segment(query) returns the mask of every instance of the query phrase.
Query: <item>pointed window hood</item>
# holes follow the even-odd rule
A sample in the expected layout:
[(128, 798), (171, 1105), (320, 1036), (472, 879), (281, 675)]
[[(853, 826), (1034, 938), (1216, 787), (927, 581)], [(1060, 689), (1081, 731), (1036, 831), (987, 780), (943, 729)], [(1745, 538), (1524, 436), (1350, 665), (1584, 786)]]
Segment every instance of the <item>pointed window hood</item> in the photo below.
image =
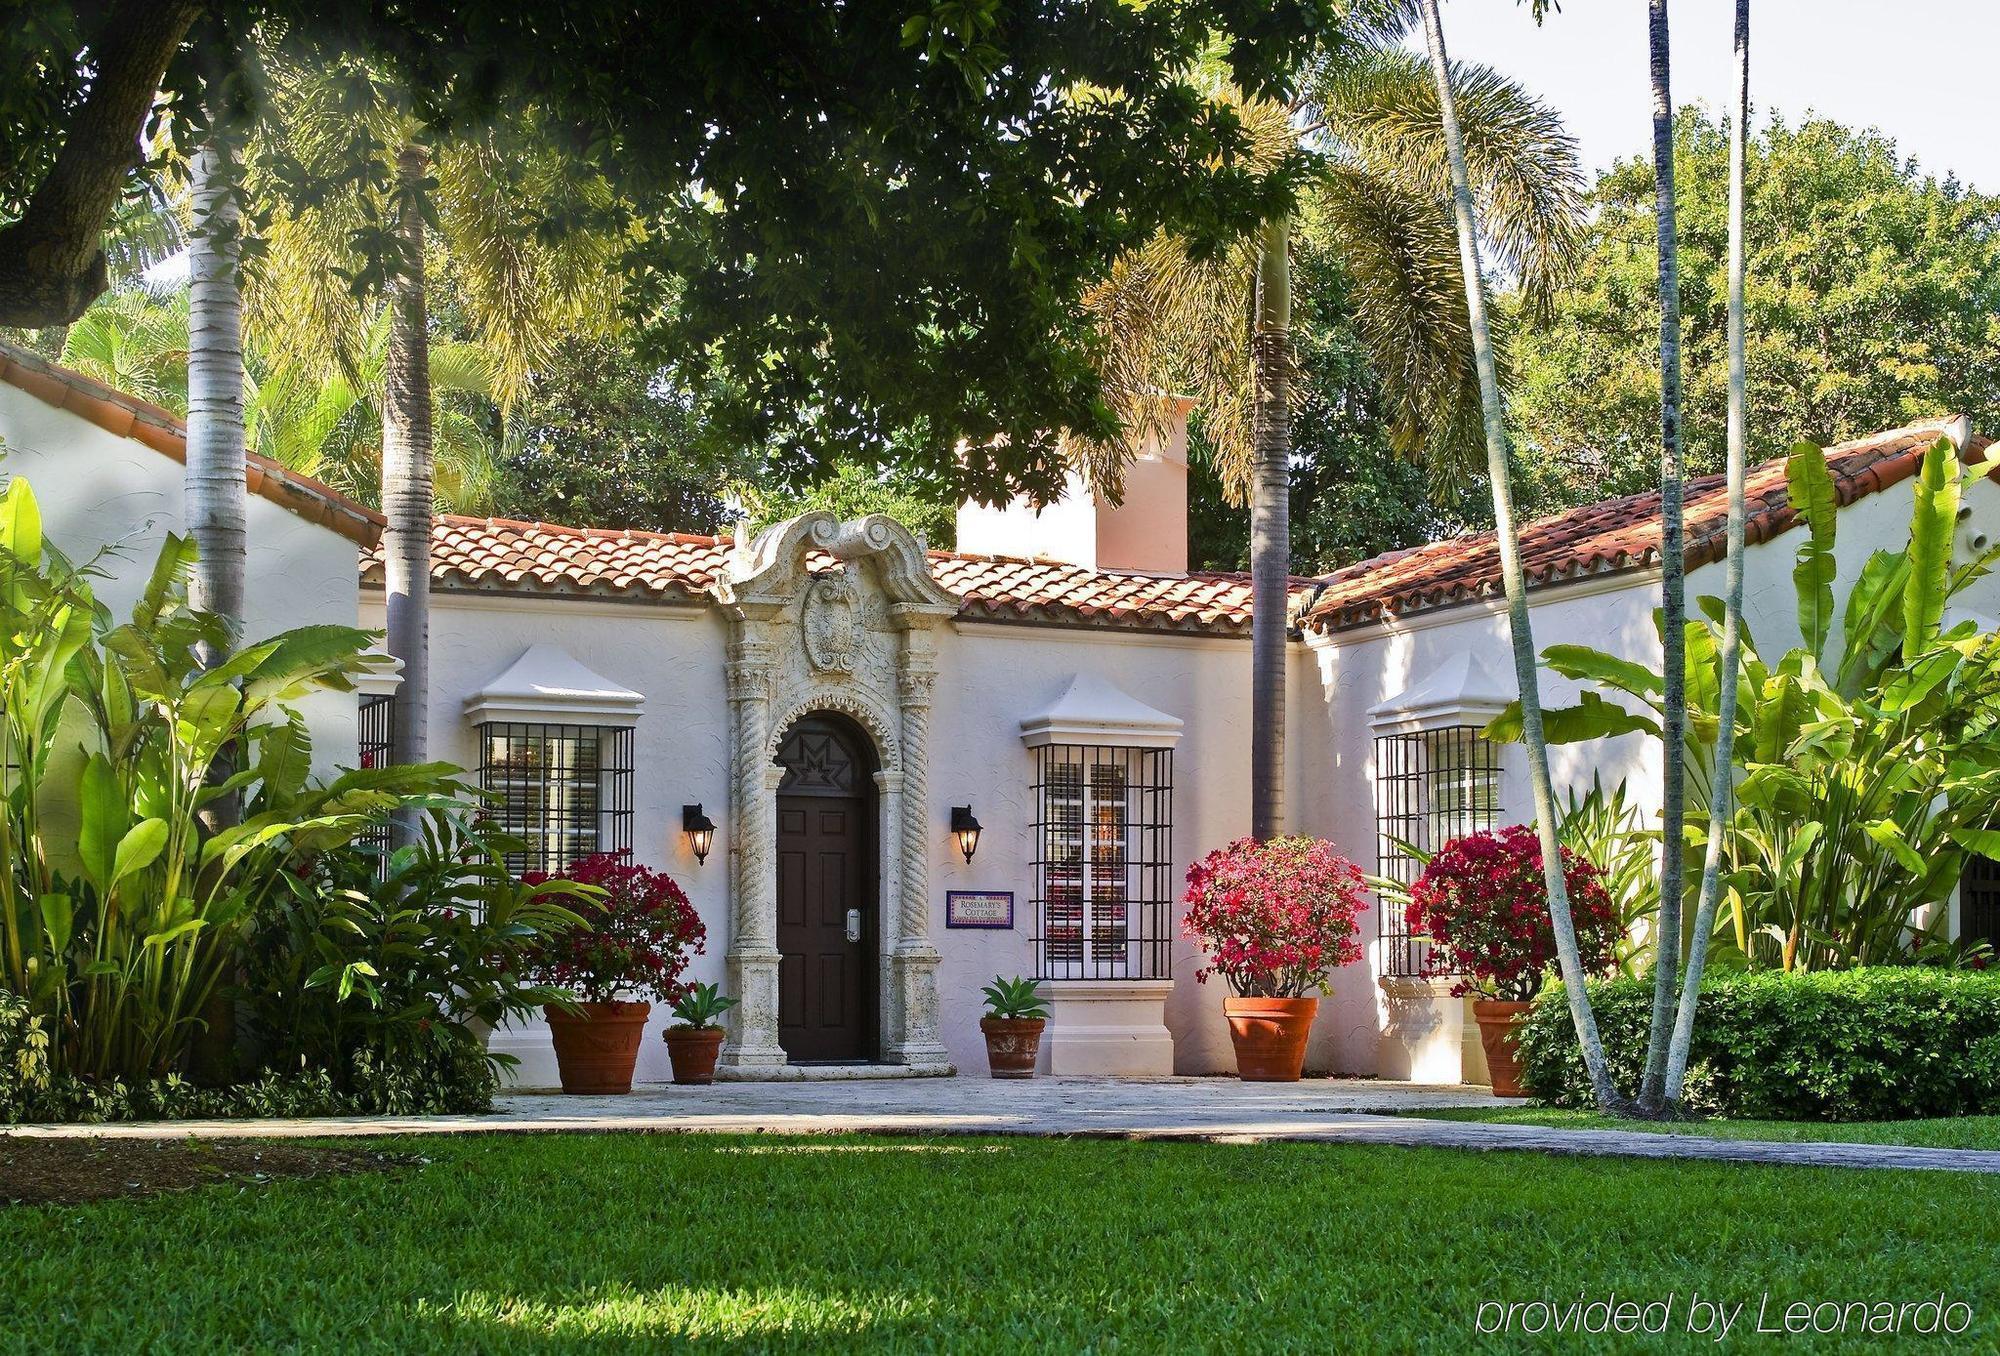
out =
[(1079, 673), (1053, 705), (1021, 721), (1021, 738), (1029, 749), (1053, 745), (1109, 745), (1140, 748), (1172, 748), (1177, 744), (1183, 729), (1183, 720), (1144, 704), (1100, 677)]
[(1406, 689), (1368, 709), (1370, 724), (1377, 734), (1412, 733), (1455, 726), (1485, 726), (1516, 699), (1516, 684), (1493, 674), (1469, 649), (1450, 656)]
[(403, 660), (388, 653), (381, 645), (372, 645), (365, 652), (365, 656), (370, 662), (370, 668), (354, 678), (355, 691), (364, 698), (393, 696), (402, 682)]
[(643, 696), (590, 670), (559, 646), (537, 643), (465, 701), (465, 716), (473, 725), (491, 722), (563, 723), (606, 726), (630, 726), (636, 723), (644, 702)]

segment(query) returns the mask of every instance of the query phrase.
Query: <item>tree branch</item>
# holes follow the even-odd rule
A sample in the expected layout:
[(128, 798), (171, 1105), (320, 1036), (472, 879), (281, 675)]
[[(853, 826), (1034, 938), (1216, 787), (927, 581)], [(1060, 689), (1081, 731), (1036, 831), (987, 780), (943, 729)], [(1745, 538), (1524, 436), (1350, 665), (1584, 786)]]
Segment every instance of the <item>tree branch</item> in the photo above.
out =
[(108, 285), (107, 262), (100, 243), (104, 228), (138, 156), (138, 142), (167, 66), (201, 8), (199, 0), (116, 0), (90, 52), (96, 69), (89, 94), (77, 111), (55, 162), (18, 221), (0, 230), (0, 324), (35, 327), (73, 322)]

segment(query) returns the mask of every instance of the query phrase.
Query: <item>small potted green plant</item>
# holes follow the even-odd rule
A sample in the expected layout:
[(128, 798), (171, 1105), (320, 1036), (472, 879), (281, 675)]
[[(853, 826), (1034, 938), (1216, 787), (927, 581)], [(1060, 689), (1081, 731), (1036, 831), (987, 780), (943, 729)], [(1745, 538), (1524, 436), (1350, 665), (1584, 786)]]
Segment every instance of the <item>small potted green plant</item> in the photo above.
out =
[(697, 983), (688, 988), (671, 1008), (676, 1023), (662, 1033), (668, 1048), (675, 1084), (712, 1085), (724, 1032), (717, 1019), (737, 1003), (738, 999), (720, 996), (717, 985)]
[(997, 1079), (1031, 1078), (1034, 1073), (1042, 1034), (1049, 1011), (1035, 980), (1017, 977), (1010, 980), (996, 975), (994, 982), (982, 989), (988, 1009), (980, 1024), (986, 1042), (990, 1075)]

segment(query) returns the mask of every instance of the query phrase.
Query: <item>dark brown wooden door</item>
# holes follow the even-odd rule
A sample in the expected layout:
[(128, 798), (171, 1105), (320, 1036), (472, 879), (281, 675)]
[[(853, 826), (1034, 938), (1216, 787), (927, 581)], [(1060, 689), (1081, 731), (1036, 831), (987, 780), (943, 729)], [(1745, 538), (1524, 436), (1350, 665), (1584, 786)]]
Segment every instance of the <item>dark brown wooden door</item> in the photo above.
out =
[(874, 1057), (871, 1005), (876, 918), (870, 899), (865, 798), (781, 794), (778, 799), (778, 944), (780, 951), (780, 1043), (793, 1061), (863, 1060)]

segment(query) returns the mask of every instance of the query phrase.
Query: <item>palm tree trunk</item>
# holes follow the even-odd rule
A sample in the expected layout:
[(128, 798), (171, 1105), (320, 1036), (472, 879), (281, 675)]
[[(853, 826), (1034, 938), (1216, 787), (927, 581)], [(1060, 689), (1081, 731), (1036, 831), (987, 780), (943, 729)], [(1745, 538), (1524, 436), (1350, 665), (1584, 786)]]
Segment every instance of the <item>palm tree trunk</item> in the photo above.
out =
[[(192, 164), (187, 428), (182, 515), (198, 552), (189, 585), (189, 604), (223, 619), (228, 633), (218, 644), (203, 643), (198, 653), (204, 668), (222, 663), (242, 635), (247, 557), (247, 480), (241, 278), (241, 230), (235, 158), (220, 99), (212, 99), (209, 134)], [(236, 1024), (234, 1002), (218, 995), (204, 1007), (202, 1027), (190, 1051), (190, 1073), (202, 1084), (219, 1086), (230, 1082), (235, 1072)], [(233, 793), (210, 800), (199, 813), (202, 830), (209, 836), (238, 823), (240, 799)], [(212, 762), (210, 779), (225, 782), (235, 770), (235, 749), (223, 749)]]
[(1565, 993), (1597, 1104), (1606, 1111), (1621, 1109), (1589, 1000), (1556, 837), (1556, 815), (1542, 716), (1535, 651), (1511, 493), (1507, 440), (1484, 292), (1476, 222), (1437, 0), (1422, 0), (1423, 17), (1448, 154), (1461, 263), (1478, 375), (1498, 541), (1523, 718), (1523, 739), (1529, 762), (1531, 791), (1541, 844), (1545, 883)]
[(1677, 1109), (1682, 1096), (1704, 966), (1719, 900), (1719, 871), (1725, 831), (1733, 816), (1733, 745), (1738, 697), (1746, 522), (1745, 488), (1747, 419), (1745, 309), (1746, 272), (1745, 181), (1750, 104), (1749, 0), (1736, 0), (1734, 36), (1736, 91), (1729, 160), (1727, 490), (1726, 599), (1719, 664), (1718, 725), (1711, 784), (1708, 838), (1698, 901), (1668, 1056), (1661, 1101), (1665, 1110)]
[[(240, 230), (233, 155), (219, 129), (194, 156), (192, 195), (193, 230), (189, 253), (190, 274), (187, 449), (184, 482), (184, 517), (199, 554), (190, 583), (190, 600), (195, 607), (220, 615), (239, 633), (242, 625), (247, 551), (246, 442), (239, 258)], [(203, 663), (211, 666), (226, 657), (226, 651), (204, 646)]]
[[(402, 662), (401, 680), (394, 697), (391, 761), (407, 765), (426, 761), (427, 739), (429, 557), (433, 498), (433, 421), (424, 266), (424, 224), (420, 206), (428, 167), (423, 149), (413, 144), (404, 148), (398, 160), (404, 264), (389, 287), (390, 327), (383, 412), (382, 501), (387, 524), (385, 534), (386, 648)], [(398, 820), (399, 833), (414, 833), (414, 819)]]
[(1290, 331), (1289, 221), (1282, 216), (1264, 226), (1257, 266), (1251, 351), (1253, 383), (1253, 482), (1251, 507), (1252, 639), (1252, 772), (1251, 835), (1260, 842), (1282, 833), (1284, 820), (1285, 667), (1289, 593), (1289, 464), (1291, 447), (1289, 409)]
[(1655, 990), (1639, 1106), (1649, 1111), (1657, 1108), (1664, 1093), (1667, 1051), (1678, 992), (1685, 854), (1685, 712), (1684, 465), (1681, 430), (1681, 370), (1674, 163), (1674, 111), (1671, 98), (1667, 0), (1649, 0), (1649, 60), (1652, 89), (1659, 289), (1660, 304), (1663, 706), (1662, 737), (1663, 757), (1662, 856), (1655, 950)]

